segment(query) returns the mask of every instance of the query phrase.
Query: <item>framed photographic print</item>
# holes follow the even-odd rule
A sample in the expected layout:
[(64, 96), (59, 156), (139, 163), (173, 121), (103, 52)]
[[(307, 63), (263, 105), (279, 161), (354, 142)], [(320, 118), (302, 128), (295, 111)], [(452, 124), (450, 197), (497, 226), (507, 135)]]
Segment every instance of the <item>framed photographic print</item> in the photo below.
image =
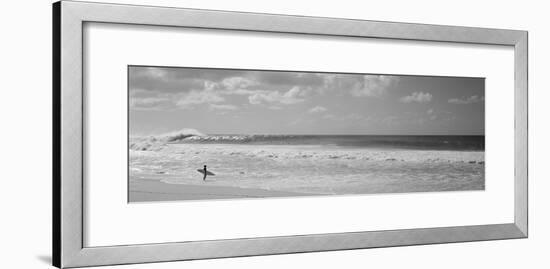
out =
[(53, 139), (53, 262), (58, 268), (246, 256), (518, 238), (527, 238), (527, 31), (294, 16), (63, 1), (53, 5)]

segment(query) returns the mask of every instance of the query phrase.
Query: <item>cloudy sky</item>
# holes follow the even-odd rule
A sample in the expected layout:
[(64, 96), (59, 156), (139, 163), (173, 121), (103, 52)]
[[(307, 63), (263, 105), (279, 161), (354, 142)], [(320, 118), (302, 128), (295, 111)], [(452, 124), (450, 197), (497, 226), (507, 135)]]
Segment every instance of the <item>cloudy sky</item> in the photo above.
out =
[(130, 135), (143, 135), (158, 134), (188, 128), (196, 129), (207, 134), (377, 134), (400, 135), (475, 135), (484, 134), (484, 78), (474, 78), (348, 74), (301, 72), (259, 71), (225, 69), (171, 68), (129, 66), (129, 101)]

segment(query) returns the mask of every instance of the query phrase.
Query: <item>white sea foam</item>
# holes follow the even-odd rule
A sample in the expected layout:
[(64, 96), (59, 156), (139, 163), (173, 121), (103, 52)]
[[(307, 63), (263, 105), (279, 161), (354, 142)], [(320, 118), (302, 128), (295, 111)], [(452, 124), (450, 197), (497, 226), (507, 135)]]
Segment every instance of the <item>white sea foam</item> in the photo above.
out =
[(185, 139), (193, 137), (200, 137), (205, 135), (199, 131), (195, 129), (182, 129), (180, 130), (162, 134), (158, 135), (145, 136), (141, 137), (131, 137), (129, 147), (131, 150), (146, 151), (157, 151), (162, 149), (169, 143), (173, 143), (180, 142)]
[(140, 178), (157, 179), (168, 183), (195, 184), (202, 182), (202, 176), (195, 171), (205, 165), (215, 174), (206, 184), (311, 193), (336, 193), (340, 194), (361, 193), (457, 190), (471, 190), (484, 189), (484, 151), (386, 150), (329, 146), (263, 145), (199, 144), (166, 144), (154, 151), (130, 150), (130, 179)]

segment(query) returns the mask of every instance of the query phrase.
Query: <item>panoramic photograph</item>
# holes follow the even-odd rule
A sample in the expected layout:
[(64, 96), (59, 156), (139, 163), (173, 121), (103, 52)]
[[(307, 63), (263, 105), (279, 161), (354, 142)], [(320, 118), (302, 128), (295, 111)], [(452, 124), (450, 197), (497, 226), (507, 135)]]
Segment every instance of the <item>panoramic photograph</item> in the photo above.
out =
[(485, 189), (485, 78), (291, 71), (182, 67), (128, 66), (128, 201), (135, 202), (283, 197), (458, 191), (479, 191)]

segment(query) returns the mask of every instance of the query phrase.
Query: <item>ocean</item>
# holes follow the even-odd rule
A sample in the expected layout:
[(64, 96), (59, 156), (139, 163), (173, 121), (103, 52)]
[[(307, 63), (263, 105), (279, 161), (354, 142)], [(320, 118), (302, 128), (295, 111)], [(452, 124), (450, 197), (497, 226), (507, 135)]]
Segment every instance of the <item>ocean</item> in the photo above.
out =
[[(329, 195), (418, 192), (485, 190), (485, 181), (484, 136), (391, 136), (349, 135), (217, 135), (171, 134), (162, 136), (132, 137), (129, 142), (129, 180), (147, 179), (160, 181), (171, 184), (200, 184), (281, 191), (310, 194)], [(202, 182), (202, 174), (196, 172), (206, 164), (209, 170), (217, 175), (208, 177), (207, 183)]]
[(456, 136), (418, 135), (208, 135), (206, 136), (194, 136), (174, 143), (230, 144), (267, 145), (308, 145), (331, 146), (354, 148), (366, 148), (415, 150), (446, 150), (469, 151), (484, 151), (484, 136)]

